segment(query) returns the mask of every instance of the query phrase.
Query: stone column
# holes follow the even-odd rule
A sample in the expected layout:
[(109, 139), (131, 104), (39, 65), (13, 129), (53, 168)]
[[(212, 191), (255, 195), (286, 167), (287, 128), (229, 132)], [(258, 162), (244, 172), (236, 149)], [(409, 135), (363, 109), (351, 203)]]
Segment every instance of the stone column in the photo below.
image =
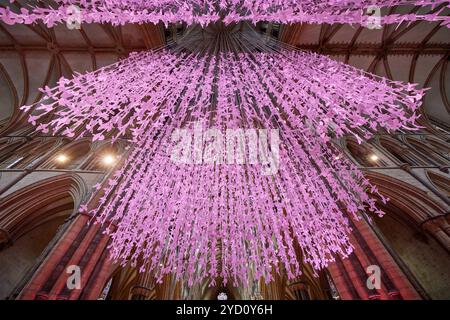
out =
[(431, 234), (449, 253), (450, 251), (450, 226), (444, 216), (440, 216), (426, 221), (422, 224), (422, 228)]
[[(353, 299), (380, 299), (384, 300), (391, 299), (421, 299), (420, 295), (394, 258), (389, 252), (382, 241), (380, 240), (372, 229), (368, 222), (363, 219), (359, 221), (351, 221), (353, 230), (352, 241), (355, 247), (354, 254), (348, 259), (340, 259), (338, 256), (336, 262), (330, 265), (328, 269), (342, 300)], [(380, 267), (381, 275), (381, 286), (380, 290), (368, 290), (366, 282), (369, 275), (363, 273), (369, 265), (376, 265)]]

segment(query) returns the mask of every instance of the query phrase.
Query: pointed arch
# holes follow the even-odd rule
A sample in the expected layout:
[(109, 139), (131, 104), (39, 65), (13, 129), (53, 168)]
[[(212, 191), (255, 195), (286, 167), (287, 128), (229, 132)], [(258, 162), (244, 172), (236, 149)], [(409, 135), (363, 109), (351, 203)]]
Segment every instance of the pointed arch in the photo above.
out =
[[(103, 291), (108, 290), (102, 294), (105, 296), (104, 300), (129, 300), (131, 296), (131, 290), (135, 284), (138, 276), (138, 272), (136, 268), (132, 268), (128, 266), (123, 267), (119, 266), (111, 273), (110, 279), (109, 277), (106, 283)], [(109, 284), (109, 288), (105, 287)]]
[(25, 168), (29, 166), (55, 147), (58, 143), (53, 139), (47, 139), (37, 139), (22, 145), (18, 144), (21, 147), (11, 149), (9, 153), (4, 155), (1, 167), (9, 169), (21, 169)]
[(425, 139), (430, 145), (430, 147), (432, 147), (446, 159), (450, 160), (450, 145), (447, 144), (443, 141), (436, 138), (427, 136)]
[(317, 272), (313, 270), (309, 264), (304, 263), (302, 266), (302, 274), (299, 278), (292, 281), (288, 281), (286, 290), (287, 295), (291, 297), (291, 299), (298, 300), (328, 300), (332, 299), (330, 286), (326, 274), (327, 270), (325, 269)]
[(447, 272), (450, 266), (450, 259), (446, 245), (448, 236), (444, 236), (443, 232), (428, 226), (437, 219), (443, 219), (446, 209), (438, 204), (423, 191), (396, 179), (379, 174), (369, 173), (367, 176), (372, 183), (376, 184), (382, 194), (389, 197), (390, 201), (385, 205), (380, 201), (376, 204), (387, 213), (384, 217), (373, 216), (372, 224), (381, 234), (384, 242), (397, 256), (403, 267), (425, 293), (427, 297), (434, 299), (449, 299), (448, 286), (450, 277)]
[(66, 145), (56, 152), (55, 150), (55, 157), (59, 154), (63, 154), (68, 158), (67, 162), (63, 163), (59, 163), (55, 161), (55, 158), (51, 158), (42, 165), (43, 168), (50, 169), (77, 169), (81, 164), (87, 156), (91, 150), (91, 143), (89, 139), (86, 138), (74, 141)]
[(88, 189), (83, 179), (79, 176), (75, 174), (63, 174), (34, 183), (12, 193), (0, 200), (0, 229), (8, 232), (10, 240), (14, 241), (34, 228), (46, 222), (56, 218), (62, 215), (67, 215), (68, 211), (72, 212), (85, 197)]
[(55, 243), (54, 239), (61, 227), (72, 213), (86, 193), (86, 187), (82, 179), (76, 175), (64, 174), (29, 185), (11, 194), (0, 200), (0, 299), (4, 299), (13, 293), (21, 290), (33, 272), (38, 268), (40, 263), (50, 249), (50, 244)]
[(429, 170), (426, 173), (426, 174), (430, 182), (440, 191), (446, 196), (450, 199), (450, 180), (449, 178), (445, 176)]
[(345, 146), (348, 151), (350, 155), (354, 160), (355, 162), (364, 167), (378, 167), (381, 165), (386, 165), (382, 159), (378, 159), (375, 161), (371, 160), (370, 157), (373, 153), (373, 152), (369, 145), (365, 144), (358, 144), (355, 140), (351, 138), (347, 138), (345, 141)]
[(0, 164), (2, 163), (9, 158), (14, 151), (27, 142), (28, 141), (24, 138), (17, 139), (7, 137), (1, 138), (0, 139)]
[(442, 215), (446, 212), (446, 208), (441, 204), (432, 199), (426, 192), (412, 185), (386, 175), (374, 172), (367, 172), (365, 175), (368, 180), (373, 184), (377, 186), (379, 192), (390, 199), (388, 205), (397, 207), (402, 212), (407, 214), (407, 216), (398, 217), (403, 220), (407, 220), (414, 225), (418, 226), (430, 217)]
[(443, 157), (432, 148), (426, 145), (422, 142), (417, 139), (409, 137), (407, 137), (406, 140), (412, 147), (425, 157), (429, 159), (430, 159), (437, 164), (444, 166), (450, 164), (450, 161), (449, 161)]
[(379, 140), (379, 144), (391, 155), (398, 164), (406, 163), (412, 166), (426, 165), (427, 161), (416, 155), (408, 148), (402, 145), (396, 140), (389, 137), (381, 137)]

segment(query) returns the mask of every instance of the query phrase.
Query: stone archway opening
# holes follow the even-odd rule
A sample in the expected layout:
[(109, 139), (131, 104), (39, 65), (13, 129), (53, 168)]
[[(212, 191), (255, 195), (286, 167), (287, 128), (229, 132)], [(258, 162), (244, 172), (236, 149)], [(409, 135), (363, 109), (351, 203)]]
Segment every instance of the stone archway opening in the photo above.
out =
[(57, 234), (64, 232), (65, 221), (74, 211), (85, 192), (84, 182), (78, 176), (70, 174), (63, 174), (30, 184), (0, 199), (0, 299), (10, 298), (14, 299), (28, 282), (57, 240)]
[(74, 202), (71, 196), (67, 194), (68, 195), (53, 203), (43, 206), (41, 209), (43, 216), (50, 217), (41, 223), (36, 220), (27, 224), (26, 229), (15, 239), (9, 239), (8, 244), (3, 246), (3, 248), (0, 252), (0, 299), (6, 299), (26, 275), (28, 271), (38, 262), (41, 255), (57, 233), (58, 229), (74, 209)]
[(450, 299), (450, 276), (448, 272), (450, 268), (450, 256), (446, 250), (430, 235), (417, 226), (412, 224), (409, 220), (402, 218), (405, 214), (398, 208), (392, 205), (387, 205), (382, 209), (387, 213), (383, 218), (374, 217), (374, 222), (392, 248), (432, 299)]
[(377, 202), (377, 207), (386, 213), (383, 217), (372, 216), (374, 226), (378, 229), (385, 241), (385, 245), (389, 246), (401, 262), (404, 268), (411, 276), (420, 288), (430, 299), (450, 299), (450, 276), (448, 272), (450, 268), (450, 255), (448, 249), (449, 237), (441, 227), (446, 225), (445, 210), (442, 204), (429, 197), (427, 193), (414, 186), (388, 176), (374, 173), (368, 173), (367, 178), (378, 187), (380, 193), (390, 199), (387, 203), (383, 203), (380, 198)]

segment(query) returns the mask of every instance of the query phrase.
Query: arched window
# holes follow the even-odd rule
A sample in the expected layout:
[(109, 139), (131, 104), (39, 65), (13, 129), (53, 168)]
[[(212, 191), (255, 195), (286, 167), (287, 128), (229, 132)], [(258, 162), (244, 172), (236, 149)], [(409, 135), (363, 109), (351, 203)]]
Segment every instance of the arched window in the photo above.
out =
[(442, 166), (449, 165), (450, 163), (447, 159), (442, 156), (432, 148), (426, 145), (420, 141), (416, 139), (412, 138), (407, 138), (407, 142), (415, 149), (422, 154), (424, 158), (430, 159), (437, 164)]
[(442, 194), (450, 198), (450, 179), (440, 174), (435, 173), (431, 171), (428, 171), (427, 174), (429, 178), (432, 183), (438, 190), (442, 192)]
[(109, 143), (107, 143), (94, 151), (82, 165), (81, 167), (83, 170), (98, 171), (104, 171), (110, 168), (117, 160), (120, 155), (120, 148), (116, 145), (112, 145)]
[[(203, 284), (194, 288), (185, 284), (184, 289), (184, 293), (187, 297), (192, 299), (211, 300), (217, 300), (220, 294), (224, 294), (227, 296), (227, 300), (238, 300), (242, 299), (239, 289), (229, 284), (225, 286), (221, 285), (214, 286), (204, 285), (207, 283), (211, 283), (207, 279)], [(254, 299), (257, 297), (250, 297), (248, 299)]]
[(385, 164), (383, 160), (381, 159), (374, 153), (371, 150), (368, 146), (358, 144), (357, 142), (349, 139), (346, 144), (346, 146), (352, 157), (356, 160), (358, 164), (364, 167), (378, 167)]
[(440, 154), (440, 155), (448, 160), (450, 160), (450, 146), (444, 142), (442, 142), (434, 138), (428, 137), (426, 137), (427, 142), (430, 144), (430, 147), (434, 148), (436, 152)]
[(1, 167), (7, 169), (22, 169), (30, 166), (43, 156), (57, 144), (53, 139), (38, 139), (25, 144), (16, 149), (12, 149), (9, 155), (2, 161)]
[(53, 157), (42, 166), (43, 168), (50, 169), (67, 169), (65, 170), (75, 169), (79, 168), (82, 163), (91, 150), (90, 146), (90, 142), (87, 140), (81, 140), (79, 141), (73, 142), (65, 146), (59, 150), (55, 151), (54, 157)]
[(400, 164), (405, 163), (414, 166), (426, 165), (428, 162), (415, 154), (408, 148), (402, 145), (398, 142), (394, 140), (386, 138), (380, 138), (380, 145), (394, 157), (397, 159)]

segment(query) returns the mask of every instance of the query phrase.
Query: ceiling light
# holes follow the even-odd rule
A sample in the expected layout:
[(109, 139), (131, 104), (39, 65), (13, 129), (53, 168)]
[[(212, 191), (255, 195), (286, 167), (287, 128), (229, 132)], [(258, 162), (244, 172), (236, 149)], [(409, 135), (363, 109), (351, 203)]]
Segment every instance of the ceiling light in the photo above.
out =
[(105, 165), (111, 165), (115, 163), (116, 159), (116, 157), (110, 154), (106, 154), (108, 155), (104, 155), (102, 161)]
[(64, 154), (59, 154), (55, 159), (56, 161), (60, 163), (64, 163), (68, 161), (68, 157)]

